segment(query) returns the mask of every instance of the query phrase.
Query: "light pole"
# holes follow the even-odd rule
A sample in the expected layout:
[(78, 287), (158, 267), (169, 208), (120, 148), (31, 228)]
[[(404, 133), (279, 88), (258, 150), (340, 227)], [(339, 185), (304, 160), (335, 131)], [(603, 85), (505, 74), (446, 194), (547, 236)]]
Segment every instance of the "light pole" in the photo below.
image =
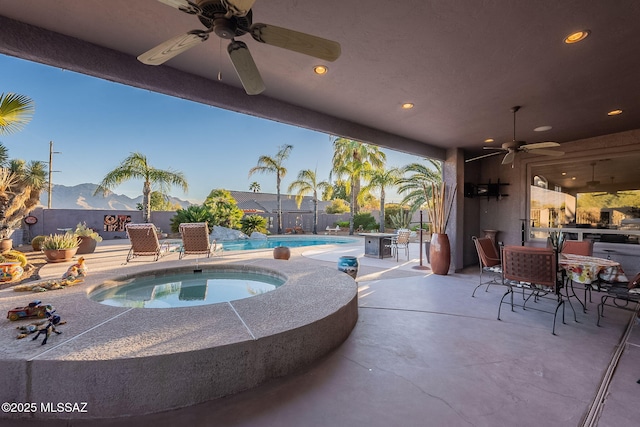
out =
[(48, 186), (48, 209), (51, 209), (52, 205), (52, 173), (55, 172), (60, 172), (58, 171), (53, 171), (52, 168), (53, 155), (56, 154), (61, 154), (62, 152), (53, 151), (53, 141), (50, 141), (49, 146), (50, 147), (49, 152), (49, 163)]

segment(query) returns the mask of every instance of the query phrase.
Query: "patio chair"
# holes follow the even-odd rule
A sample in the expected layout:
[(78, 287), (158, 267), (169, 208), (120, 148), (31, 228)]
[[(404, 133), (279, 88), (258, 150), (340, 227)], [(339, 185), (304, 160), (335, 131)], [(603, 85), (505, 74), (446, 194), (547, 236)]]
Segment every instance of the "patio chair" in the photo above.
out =
[[(554, 314), (552, 332), (554, 336), (558, 310), (562, 307), (562, 320), (565, 324), (564, 305), (565, 301), (561, 291), (562, 284), (557, 279), (557, 262), (556, 253), (553, 249), (521, 246), (507, 246), (502, 249), (502, 283), (509, 288), (501, 299), (498, 314), (498, 320), (500, 320), (501, 308), (507, 295), (510, 295), (510, 303), (512, 312), (515, 306), (513, 296), (515, 286), (530, 292), (521, 306), (524, 310), (529, 309)], [(526, 306), (531, 299), (536, 303), (543, 299), (550, 299), (555, 301), (555, 308), (553, 312), (537, 307)], [(574, 319), (577, 321), (574, 309)]]
[[(486, 283), (486, 286), (485, 292), (488, 292), (489, 286), (492, 284), (502, 284), (501, 278), (502, 270), (501, 260), (492, 240), (488, 237), (483, 237), (479, 238), (473, 235), (472, 239), (475, 245), (479, 260), (480, 276), (480, 283), (474, 289), (472, 296), (473, 298), (477, 289)], [(492, 277), (488, 281), (483, 281), (483, 273), (489, 273)]]
[(391, 248), (392, 257), (395, 256), (397, 261), (399, 260), (399, 250), (403, 249), (407, 258), (407, 262), (409, 259), (409, 243), (411, 231), (407, 229), (399, 229), (396, 235), (392, 237), (389, 245), (384, 245)]
[(627, 283), (612, 283), (605, 288), (606, 294), (601, 297), (601, 301), (597, 307), (597, 326), (600, 326), (600, 318), (604, 316), (604, 306), (607, 306), (633, 312), (636, 317), (639, 309), (640, 299), (640, 272)]
[[(587, 256), (593, 256), (593, 240), (586, 239), (581, 241), (575, 240), (565, 240), (561, 250), (561, 254), (569, 254)], [(598, 284), (581, 284), (584, 291), (584, 304), (578, 299), (578, 300), (583, 307), (583, 311), (586, 312), (587, 293), (589, 297), (589, 302), (592, 302), (591, 293), (592, 287)], [(570, 285), (573, 296), (577, 296), (574, 289), (574, 283), (571, 279)], [(567, 297), (569, 296), (569, 286), (566, 287)]]
[(126, 231), (127, 235), (130, 240), (131, 246), (126, 259), (126, 263), (136, 256), (153, 256), (155, 261), (168, 252), (170, 248), (167, 242), (161, 244), (158, 238), (158, 231), (154, 224), (149, 223), (141, 224), (136, 224), (130, 223), (126, 225)]
[(206, 222), (202, 222), (200, 223), (184, 223), (180, 224), (179, 228), (182, 239), (182, 245), (180, 249), (179, 258), (180, 259), (187, 255), (198, 254), (206, 254), (208, 258), (217, 250), (216, 240), (210, 241), (208, 226)]

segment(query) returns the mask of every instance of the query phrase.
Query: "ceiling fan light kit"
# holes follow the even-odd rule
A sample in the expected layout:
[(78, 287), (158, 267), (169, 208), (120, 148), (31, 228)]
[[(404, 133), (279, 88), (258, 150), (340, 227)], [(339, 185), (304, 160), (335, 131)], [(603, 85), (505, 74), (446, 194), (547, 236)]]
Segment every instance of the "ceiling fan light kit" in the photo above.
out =
[(262, 23), (252, 23), (252, 6), (256, 0), (157, 0), (185, 13), (197, 16), (199, 20), (207, 29), (190, 31), (185, 34), (174, 37), (138, 56), (138, 60), (147, 65), (157, 66), (207, 40), (212, 32), (222, 39), (230, 40), (227, 50), (233, 66), (246, 93), (250, 95), (257, 95), (265, 90), (265, 85), (246, 43), (234, 39), (249, 33), (258, 42), (278, 47), (331, 62), (335, 61), (341, 55), (341, 47), (337, 42), (300, 32)]
[(516, 113), (520, 110), (521, 106), (515, 106), (510, 109), (513, 114), (513, 140), (508, 142), (503, 143), (501, 147), (490, 147), (486, 146), (482, 149), (491, 150), (500, 150), (492, 153), (479, 156), (465, 160), (465, 162), (469, 162), (496, 155), (506, 152), (505, 156), (502, 161), (502, 164), (513, 164), (517, 152), (522, 152), (550, 156), (560, 156), (564, 155), (564, 152), (555, 150), (548, 150), (548, 148), (559, 147), (559, 143), (550, 141), (544, 142), (532, 143), (528, 144), (523, 141), (518, 141), (516, 138)]

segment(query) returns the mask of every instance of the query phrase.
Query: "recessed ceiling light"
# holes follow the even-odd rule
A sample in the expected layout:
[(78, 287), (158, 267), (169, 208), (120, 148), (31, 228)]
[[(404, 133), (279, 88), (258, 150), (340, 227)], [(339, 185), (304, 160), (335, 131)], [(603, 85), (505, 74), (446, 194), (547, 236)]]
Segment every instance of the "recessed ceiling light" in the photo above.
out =
[(565, 172), (560, 173), (563, 175), (561, 176), (565, 176), (568, 174)]
[(570, 34), (564, 39), (564, 43), (569, 44), (577, 43), (578, 42), (583, 40), (590, 34), (590, 30), (581, 30), (583, 31), (578, 31)]
[(574, 176), (570, 179), (575, 180), (576, 180), (576, 177)]
[(401, 106), (402, 109), (410, 109), (414, 108), (414, 104), (409, 102), (405, 103), (404, 102)]
[(327, 73), (329, 68), (323, 65), (318, 65), (313, 68), (314, 72), (319, 75), (323, 75)]
[(553, 128), (551, 127), (553, 126), (546, 125), (544, 126), (540, 126), (534, 129), (534, 131), (539, 132), (547, 131)]
[(492, 138), (487, 138), (489, 139), (485, 139), (484, 142), (486, 143), (490, 143), (494, 142), (494, 139)]
[(615, 110), (610, 111), (606, 114), (609, 116), (615, 116), (620, 114), (624, 111), (620, 109), (617, 109)]

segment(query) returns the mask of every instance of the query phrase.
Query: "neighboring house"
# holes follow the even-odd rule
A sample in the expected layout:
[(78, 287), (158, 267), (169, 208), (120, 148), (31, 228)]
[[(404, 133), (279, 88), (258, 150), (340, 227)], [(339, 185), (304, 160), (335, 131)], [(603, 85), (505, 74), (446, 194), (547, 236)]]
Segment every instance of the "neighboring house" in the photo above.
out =
[[(236, 200), (238, 207), (246, 213), (277, 213), (277, 194), (272, 193), (268, 193), (241, 191), (230, 191), (232, 197)], [(299, 208), (293, 195), (281, 194), (282, 213), (313, 213), (314, 206), (312, 196), (305, 196)], [(329, 201), (318, 201), (318, 214), (325, 213), (326, 208), (331, 202)]]

